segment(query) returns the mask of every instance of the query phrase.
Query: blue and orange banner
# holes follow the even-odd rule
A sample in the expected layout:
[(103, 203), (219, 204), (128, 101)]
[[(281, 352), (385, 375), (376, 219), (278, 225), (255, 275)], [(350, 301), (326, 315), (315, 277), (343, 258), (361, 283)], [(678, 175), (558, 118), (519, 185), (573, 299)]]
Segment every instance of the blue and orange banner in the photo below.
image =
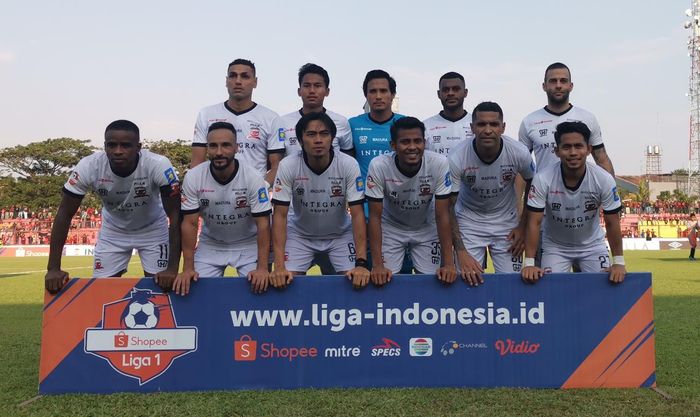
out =
[(251, 293), (247, 280), (234, 278), (199, 279), (187, 297), (164, 293), (149, 279), (73, 279), (57, 296), (46, 295), (43, 320), (39, 391), (45, 394), (76, 392), (98, 393), (320, 387), (533, 387), (563, 388), (594, 387), (649, 387), (655, 385), (654, 323), (650, 273), (630, 273), (622, 285), (610, 285), (605, 274), (549, 274), (535, 285), (524, 284), (517, 274), (485, 275), (485, 284), (471, 289), (461, 281), (445, 287), (432, 276), (395, 276), (385, 288), (369, 287), (356, 292), (344, 277), (298, 277), (286, 290), (271, 289), (261, 296)]

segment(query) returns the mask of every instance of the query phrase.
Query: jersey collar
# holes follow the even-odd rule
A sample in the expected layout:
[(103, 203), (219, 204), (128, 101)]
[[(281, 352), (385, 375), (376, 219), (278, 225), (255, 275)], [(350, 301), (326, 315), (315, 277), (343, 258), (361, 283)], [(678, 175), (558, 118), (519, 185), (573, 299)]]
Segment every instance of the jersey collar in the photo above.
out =
[(462, 120), (469, 114), (465, 109), (463, 115), (455, 119), (448, 117), (444, 114), (444, 111), (440, 111), (439, 113), (440, 117), (441, 117), (446, 120), (452, 122), (456, 122)]
[(108, 164), (111, 172), (118, 177), (123, 178), (127, 178), (130, 176), (135, 172), (138, 167), (140, 160), (141, 153), (140, 152), (137, 154), (137, 158), (136, 163), (133, 170), (126, 175), (121, 175), (117, 173), (112, 169), (111, 164)]
[(390, 117), (387, 119), (383, 121), (378, 121), (373, 118), (372, 119), (371, 113), (367, 113), (367, 118), (368, 116), (369, 120), (376, 124), (381, 125), (393, 120), (395, 116), (395, 113), (392, 112)]
[[(303, 108), (302, 108), (298, 110), (299, 115), (303, 117), (305, 114), (303, 112)], [(320, 112), (325, 113), (326, 113), (326, 111), (325, 107), (322, 107), (322, 111)]]
[(418, 170), (414, 174), (410, 174), (402, 170), (398, 162), (398, 158), (396, 154), (394, 154), (394, 163), (398, 171), (403, 175), (408, 178), (412, 178), (416, 176), (420, 171), (420, 169), (422, 166), (425, 156), (424, 154), (421, 160), (420, 163)]
[(569, 103), (569, 107), (565, 110), (561, 112), (554, 112), (548, 109), (546, 105), (543, 109), (546, 111), (546, 112), (555, 116), (561, 116), (565, 114), (570, 111), (573, 107), (573, 105)]
[(497, 154), (494, 160), (490, 162), (487, 162), (483, 159), (482, 158), (477, 149), (476, 142), (477, 139), (475, 137), (472, 141), (472, 146), (476, 155), (483, 164), (489, 165), (493, 164), (495, 161), (499, 159), (502, 152), (503, 151), (504, 143), (503, 137), (501, 136), (500, 146)]
[(308, 163), (308, 157), (306, 152), (302, 149), (302, 154), (305, 165), (311, 170), (314, 174), (319, 175), (323, 174), (331, 165), (333, 161), (334, 157), (334, 153), (333, 149), (330, 150), (330, 154), (329, 163), (326, 167), (319, 171), (318, 171), (311, 167)]
[(251, 111), (256, 107), (257, 107), (257, 103), (253, 102), (253, 105), (249, 108), (240, 112), (238, 112), (233, 109), (228, 105), (227, 101), (224, 102), (224, 107), (230, 112), (237, 116), (238, 116), (242, 115)]
[(239, 163), (235, 157), (233, 162), (235, 166), (233, 172), (229, 178), (223, 181), (220, 181), (215, 174), (211, 161), (209, 166), (209, 170), (213, 178), (218, 184), (222, 185), (226, 185), (230, 183), (236, 176), (239, 169)]
[(571, 191), (577, 191), (580, 187), (587, 174), (587, 165), (584, 174), (583, 174), (577, 183), (574, 187), (569, 187), (567, 186), (564, 178), (563, 166), (560, 162), (560, 169), (562, 182), (565, 188)]

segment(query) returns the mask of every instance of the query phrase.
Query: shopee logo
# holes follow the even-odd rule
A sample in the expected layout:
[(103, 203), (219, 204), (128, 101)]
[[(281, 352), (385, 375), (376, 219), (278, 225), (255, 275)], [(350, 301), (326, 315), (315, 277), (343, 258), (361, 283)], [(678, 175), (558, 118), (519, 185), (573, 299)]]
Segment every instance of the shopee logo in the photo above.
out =
[(239, 361), (253, 361), (256, 359), (257, 347), (257, 341), (251, 339), (250, 335), (243, 335), (240, 339), (234, 342), (234, 360)]

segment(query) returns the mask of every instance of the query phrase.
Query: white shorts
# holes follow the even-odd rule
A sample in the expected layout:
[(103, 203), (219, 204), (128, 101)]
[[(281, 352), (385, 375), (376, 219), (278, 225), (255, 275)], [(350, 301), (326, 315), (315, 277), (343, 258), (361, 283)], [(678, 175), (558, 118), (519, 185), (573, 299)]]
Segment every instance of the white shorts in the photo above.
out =
[(511, 244), (507, 239), (508, 233), (500, 235), (488, 235), (476, 233), (472, 224), (460, 224), (460, 232), (467, 252), (481, 264), (485, 266), (485, 259), (486, 249), (488, 248), (489, 254), (493, 262), (495, 273), (520, 273), (522, 266), (522, 256), (514, 257), (508, 250)]
[(131, 234), (124, 233), (103, 227), (100, 230), (94, 253), (93, 278), (100, 278), (118, 276), (126, 272), (133, 250), (137, 249), (144, 273), (153, 274), (164, 270), (168, 267), (169, 251), (169, 240), (167, 227), (160, 227)]
[(602, 243), (593, 247), (570, 250), (565, 250), (547, 245), (543, 248), (542, 261), (542, 269), (547, 273), (560, 273), (571, 272), (572, 265), (577, 264), (582, 272), (591, 272), (595, 273), (600, 272), (604, 269), (610, 267), (610, 257), (606, 246)]
[(408, 251), (413, 262), (414, 267), (418, 273), (427, 274), (435, 274), (441, 264), (441, 256), (439, 239), (437, 233), (436, 224), (431, 224), (421, 229), (408, 231), (391, 225), (382, 221), (382, 254), (385, 266), (395, 274), (401, 271), (404, 261), (404, 256)]
[(348, 230), (345, 234), (340, 237), (333, 239), (311, 239), (301, 236), (292, 228), (288, 228), (287, 240), (285, 251), (285, 263), (288, 271), (301, 272), (305, 272), (311, 267), (315, 254), (320, 253), (327, 253), (331, 263), (337, 272), (339, 273), (348, 271), (355, 267), (356, 251), (352, 230)]
[(210, 245), (200, 242), (195, 251), (194, 260), (195, 271), (198, 271), (200, 277), (222, 277), (227, 266), (235, 267), (239, 277), (247, 277), (248, 272), (255, 270), (257, 267), (258, 252), (257, 243), (257, 238), (250, 241), (237, 244), (233, 247), (225, 247), (214, 245)]

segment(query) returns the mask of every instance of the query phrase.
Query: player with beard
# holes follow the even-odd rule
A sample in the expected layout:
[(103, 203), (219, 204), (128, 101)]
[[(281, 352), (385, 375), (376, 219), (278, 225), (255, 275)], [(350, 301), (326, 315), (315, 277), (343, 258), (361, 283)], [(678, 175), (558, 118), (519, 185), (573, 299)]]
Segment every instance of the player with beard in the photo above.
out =
[[(364, 181), (360, 174), (358, 163), (350, 156), (333, 151), (331, 143), (337, 129), (331, 118), (325, 113), (311, 113), (303, 115), (296, 127), (296, 136), (302, 138), (302, 153), (285, 157), (281, 163), (274, 184), (273, 240), (274, 264), (271, 281), (273, 286), (280, 288), (290, 284), (294, 275), (306, 274), (315, 254), (326, 251), (335, 269), (349, 278), (356, 289), (368, 284), (370, 275), (366, 257), (366, 227), (363, 213), (364, 193)], [(288, 219), (290, 203), (292, 212)]]
[[(534, 283), (546, 272), (568, 272), (574, 264), (578, 264), (582, 272), (610, 271), (609, 280), (614, 283), (623, 282), (626, 273), (623, 252), (619, 213), (622, 207), (614, 178), (602, 168), (586, 161), (592, 150), (590, 143), (591, 132), (583, 122), (565, 122), (558, 125), (555, 132), (556, 147), (554, 152), (561, 161), (537, 173), (532, 182), (527, 203), (528, 219), (526, 234), (525, 259), (522, 274), (523, 279)], [(543, 218), (544, 224), (542, 235), (542, 268), (535, 266), (534, 256), (537, 249)], [(612, 267), (604, 241), (606, 234), (600, 226), (599, 215), (602, 207), (608, 242), (613, 256)]]
[(425, 120), (425, 136), (427, 149), (438, 153), (447, 155), (451, 149), (462, 142), (473, 138), (474, 136), (471, 130), (471, 118), (469, 114), (464, 108), (464, 101), (468, 94), (464, 78), (461, 74), (454, 72), (448, 72), (440, 77), (437, 95), (444, 109), (436, 115)]
[(392, 275), (400, 271), (406, 252), (410, 254), (418, 274), (436, 274), (439, 281), (450, 284), (456, 280), (449, 215), (449, 202), (451, 181), (448, 160), (443, 156), (425, 149), (425, 125), (414, 117), (405, 117), (396, 121), (391, 128), (391, 147), (396, 152), (375, 157), (370, 163), (367, 180), (366, 196), (369, 201), (369, 229), (372, 264), (371, 279), (374, 284), (381, 286), (390, 281)]
[[(271, 206), (263, 177), (259, 172), (236, 158), (237, 149), (236, 130), (232, 124), (225, 122), (217, 122), (210, 125), (207, 137), (207, 153), (210, 161), (197, 165), (188, 172), (183, 183), (182, 228), (183, 271), (178, 275), (174, 285), (175, 292), (183, 296), (189, 292), (191, 281), (197, 281), (198, 277), (222, 277), (227, 266), (235, 267), (240, 276), (246, 276), (251, 283), (251, 290), (259, 294), (267, 289), (269, 275), (267, 267), (270, 243), (270, 220)], [(202, 229), (197, 246), (197, 234), (200, 217), (202, 221)]]
[(93, 277), (97, 278), (121, 276), (125, 273), (133, 250), (137, 250), (146, 276), (155, 277), (155, 281), (165, 290), (169, 290), (178, 270), (180, 255), (180, 236), (179, 229), (180, 191), (179, 181), (170, 161), (165, 157), (141, 149), (139, 128), (129, 120), (118, 120), (109, 124), (105, 130), (104, 151), (97, 152), (80, 160), (63, 188), (63, 196), (52, 227), (49, 259), (45, 279), (46, 289), (52, 293), (58, 292), (65, 284), (69, 277), (67, 272), (61, 270), (61, 256), (71, 222), (85, 195), (92, 189), (102, 201), (102, 224), (94, 253)]

